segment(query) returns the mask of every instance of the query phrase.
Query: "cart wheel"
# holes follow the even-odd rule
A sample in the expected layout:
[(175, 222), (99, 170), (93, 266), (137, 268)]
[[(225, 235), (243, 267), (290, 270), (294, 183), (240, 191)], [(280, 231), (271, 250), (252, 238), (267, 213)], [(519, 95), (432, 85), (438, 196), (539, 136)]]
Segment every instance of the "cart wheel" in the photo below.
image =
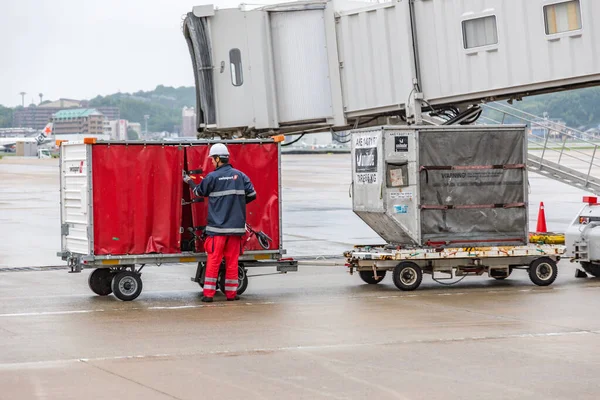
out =
[(547, 286), (553, 283), (557, 276), (557, 267), (556, 262), (551, 259), (546, 257), (542, 257), (533, 261), (529, 267), (529, 277), (533, 283), (539, 286)]
[(420, 267), (416, 264), (412, 262), (402, 262), (394, 268), (393, 275), (393, 281), (397, 288), (404, 291), (411, 291), (416, 289), (420, 286), (422, 279), (422, 271)]
[(589, 262), (581, 262), (580, 264), (585, 271), (591, 275), (597, 278), (600, 277), (600, 264), (597, 264)]
[[(240, 265), (238, 268), (238, 287), (237, 294), (239, 295), (243, 294), (246, 290), (248, 286), (248, 277), (244, 268)], [(223, 293), (225, 293), (225, 273), (224, 271), (219, 274), (219, 289)]]
[(91, 290), (96, 294), (100, 296), (106, 296), (112, 293), (111, 283), (114, 273), (108, 268), (98, 268), (93, 271), (89, 276), (88, 280), (88, 284)]
[(377, 284), (383, 280), (386, 275), (386, 271), (378, 271), (377, 274), (377, 278), (375, 278), (375, 275), (373, 271), (359, 271), (359, 275), (360, 277), (365, 283), (370, 284)]
[(142, 290), (142, 281), (139, 273), (128, 271), (121, 271), (115, 275), (112, 281), (112, 289), (115, 296), (123, 301), (131, 301), (137, 298), (140, 294)]

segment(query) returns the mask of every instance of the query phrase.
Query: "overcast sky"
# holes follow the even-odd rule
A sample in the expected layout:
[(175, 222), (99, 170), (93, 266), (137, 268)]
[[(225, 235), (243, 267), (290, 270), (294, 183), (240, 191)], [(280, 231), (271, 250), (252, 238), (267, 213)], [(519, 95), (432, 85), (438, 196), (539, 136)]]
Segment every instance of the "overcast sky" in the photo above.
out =
[[(0, 104), (7, 106), (21, 105), (20, 91), (27, 92), (24, 104), (39, 103), (38, 93), (44, 93), (44, 99), (54, 100), (58, 98), (88, 99), (97, 95), (153, 89), (160, 84), (171, 86), (193, 86), (194, 82), (190, 56), (181, 30), (182, 16), (192, 10), (193, 5), (214, 4), (221, 8), (237, 7), (242, 0), (0, 0)], [(261, 0), (260, 3), (273, 3), (273, 0)]]

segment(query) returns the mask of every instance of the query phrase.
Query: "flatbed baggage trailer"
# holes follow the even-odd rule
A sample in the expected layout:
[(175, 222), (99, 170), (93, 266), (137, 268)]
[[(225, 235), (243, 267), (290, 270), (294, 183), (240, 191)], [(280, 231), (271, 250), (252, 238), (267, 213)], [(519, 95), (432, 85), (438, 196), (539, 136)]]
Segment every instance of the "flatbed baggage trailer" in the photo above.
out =
[[(196, 273), (191, 279), (203, 286), (207, 255), (203, 247), (207, 213), (207, 202), (202, 198), (196, 198), (182, 179), (182, 172), (186, 171), (198, 184), (205, 175), (213, 170), (208, 155), (210, 144), (225, 143), (230, 151), (232, 165), (249, 176), (258, 195), (256, 200), (247, 206), (247, 234), (244, 241), (244, 253), (239, 260), (239, 295), (248, 287), (248, 269), (254, 267), (275, 267), (277, 273), (297, 272), (297, 261), (284, 257), (285, 251), (282, 244), (280, 144), (273, 139), (214, 141), (207, 140), (193, 141), (120, 142), (86, 139), (80, 142), (62, 143), (60, 153), (61, 251), (57, 255), (69, 264), (71, 272), (79, 272), (86, 268), (97, 268), (90, 275), (88, 283), (94, 293), (103, 296), (113, 293), (121, 300), (127, 301), (136, 299), (142, 291), (141, 269), (148, 265), (159, 265), (169, 263), (197, 263)], [(224, 288), (225, 272), (222, 263), (218, 281), (219, 288)]]
[(400, 290), (409, 291), (417, 289), (420, 285), (424, 274), (430, 274), (435, 281), (449, 281), (461, 276), (461, 280), (470, 275), (480, 275), (487, 273), (489, 277), (502, 280), (508, 277), (516, 269), (526, 270), (532, 282), (540, 287), (552, 284), (557, 276), (557, 263), (564, 254), (566, 247), (562, 245), (539, 245), (532, 244), (524, 246), (484, 247), (464, 248), (421, 248), (399, 249), (384, 245), (370, 246), (356, 246), (353, 250), (345, 252), (346, 264), (351, 274), (356, 270), (365, 283), (376, 284), (382, 281), (388, 271), (392, 272), (394, 285)]

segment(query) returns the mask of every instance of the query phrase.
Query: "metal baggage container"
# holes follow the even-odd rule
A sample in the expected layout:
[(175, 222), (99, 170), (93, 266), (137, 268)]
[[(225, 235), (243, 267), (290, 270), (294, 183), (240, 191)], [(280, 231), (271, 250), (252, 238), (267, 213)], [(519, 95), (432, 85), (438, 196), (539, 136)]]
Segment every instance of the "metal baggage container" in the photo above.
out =
[(353, 211), (388, 243), (403, 245), (445, 247), (524, 245), (528, 244), (528, 207), (525, 126), (486, 127), (482, 126), (463, 126), (417, 127), (386, 126), (352, 131), (352, 185)]

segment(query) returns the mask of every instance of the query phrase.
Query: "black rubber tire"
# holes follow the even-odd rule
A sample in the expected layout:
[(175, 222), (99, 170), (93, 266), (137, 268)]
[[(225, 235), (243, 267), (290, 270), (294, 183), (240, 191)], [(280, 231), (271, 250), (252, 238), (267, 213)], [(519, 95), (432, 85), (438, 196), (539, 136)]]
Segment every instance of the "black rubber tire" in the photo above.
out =
[(373, 271), (359, 271), (359, 275), (360, 277), (365, 283), (370, 284), (377, 284), (379, 283), (384, 279), (386, 275), (386, 271), (377, 271), (378, 279), (375, 278), (374, 273)]
[(88, 280), (88, 284), (91, 290), (96, 294), (100, 296), (105, 296), (109, 295), (113, 292), (111, 284), (114, 274), (109, 268), (98, 268), (93, 271), (89, 276)]
[(581, 262), (581, 265), (585, 272), (597, 278), (600, 277), (600, 264), (597, 264), (589, 262)]
[(141, 294), (143, 286), (140, 274), (130, 271), (121, 271), (116, 274), (113, 279), (111, 284), (114, 295), (122, 301), (131, 301), (137, 298)]
[(558, 272), (557, 265), (555, 261), (547, 257), (543, 257), (535, 260), (530, 264), (528, 272), (530, 278), (533, 283), (539, 286), (547, 286), (551, 284), (555, 281)]
[(393, 281), (396, 287), (401, 290), (406, 291), (411, 291), (417, 289), (420, 285), (422, 281), (422, 269), (416, 264), (412, 262), (402, 262), (396, 266), (393, 272)]
[(504, 280), (509, 277), (507, 276), (503, 277), (492, 277), (495, 279), (500, 281), (502, 280)]
[(257, 235), (257, 239), (259, 244), (263, 249), (268, 250), (270, 246), (269, 240), (267, 238), (262, 235)]
[(199, 263), (198, 265), (198, 269), (202, 271), (200, 271), (200, 276), (198, 282), (199, 286), (202, 288), (204, 287), (204, 283), (205, 271), (206, 265), (203, 263)]
[[(245, 269), (241, 265), (238, 268), (238, 286), (237, 295), (241, 295), (247, 290), (248, 284), (248, 277)], [(225, 275), (224, 271), (219, 274), (218, 285), (218, 289), (223, 293), (225, 293)]]

